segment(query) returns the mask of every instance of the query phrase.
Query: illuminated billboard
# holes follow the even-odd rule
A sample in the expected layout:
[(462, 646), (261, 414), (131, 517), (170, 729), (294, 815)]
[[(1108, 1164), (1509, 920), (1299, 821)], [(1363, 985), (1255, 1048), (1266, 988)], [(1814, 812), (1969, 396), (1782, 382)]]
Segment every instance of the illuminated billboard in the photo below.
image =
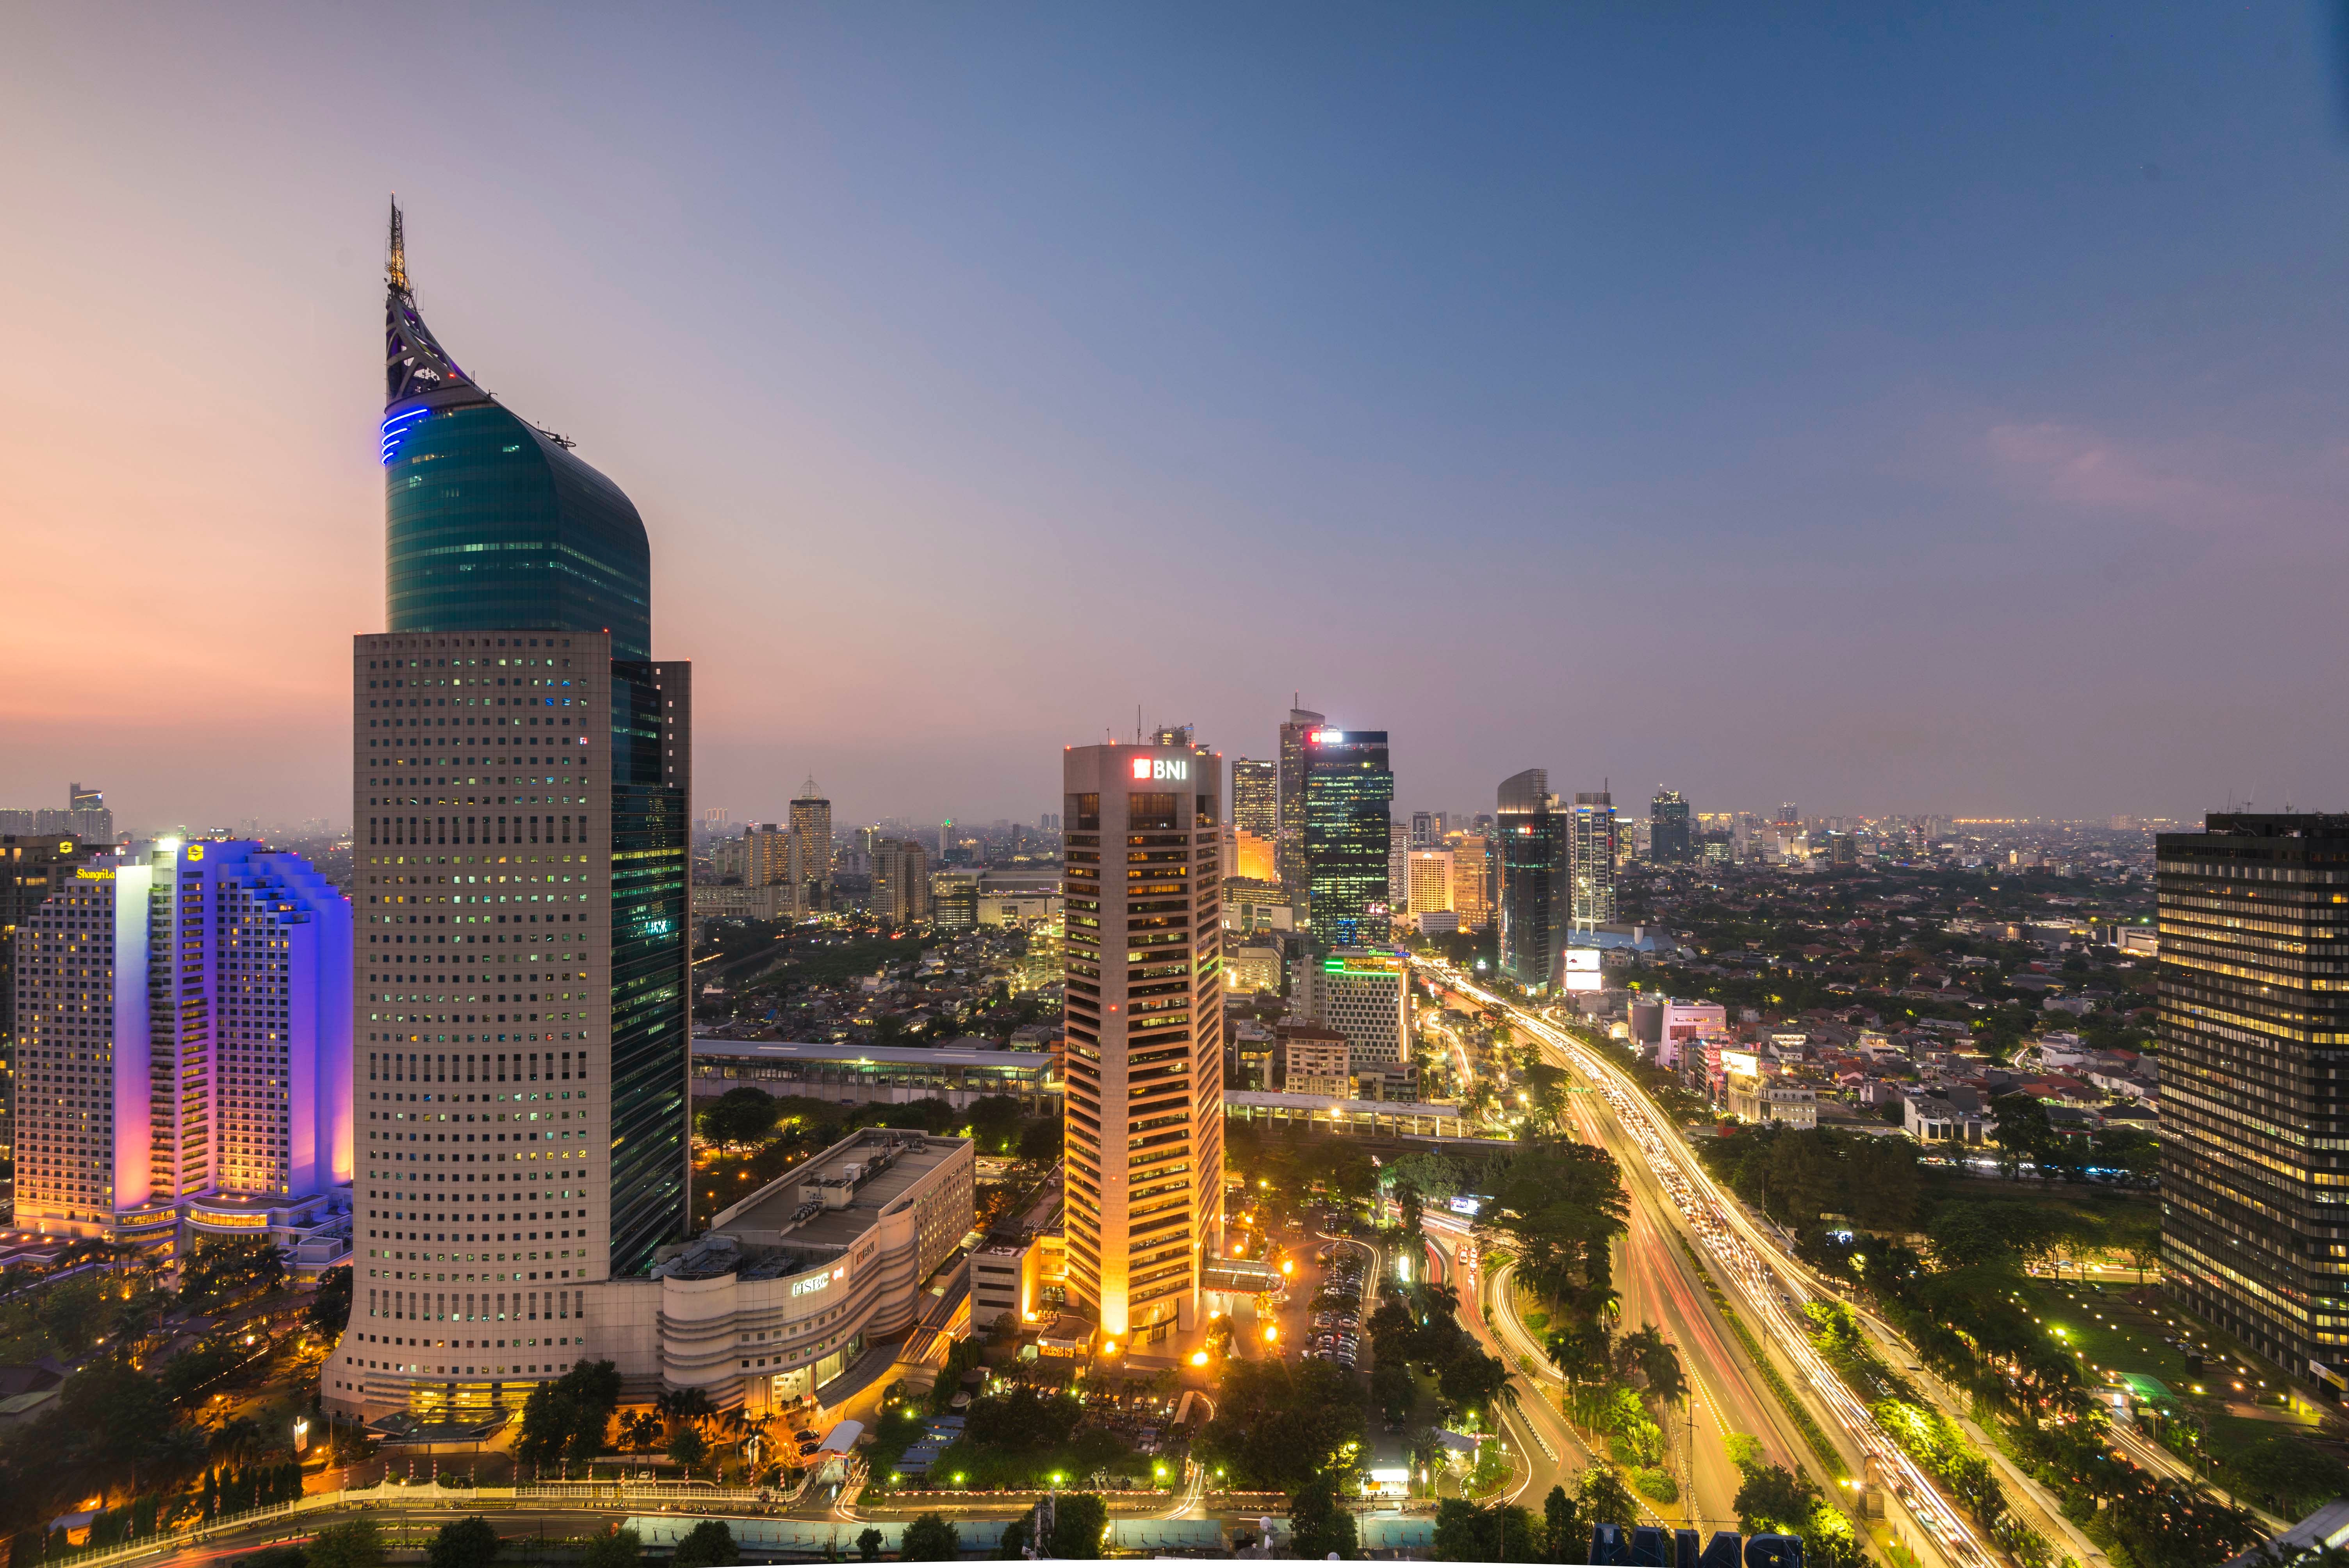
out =
[(1603, 989), (1600, 950), (1595, 948), (1568, 948), (1564, 951), (1564, 989), (1568, 992), (1595, 992)]

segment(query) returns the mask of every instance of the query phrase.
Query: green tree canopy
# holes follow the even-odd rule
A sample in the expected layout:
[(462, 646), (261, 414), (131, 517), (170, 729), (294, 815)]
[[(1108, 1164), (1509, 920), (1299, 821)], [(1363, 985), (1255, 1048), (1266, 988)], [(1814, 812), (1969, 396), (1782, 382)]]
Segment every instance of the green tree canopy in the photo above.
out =
[(487, 1568), (497, 1557), (503, 1544), (495, 1529), (481, 1517), (473, 1516), (446, 1523), (437, 1531), (428, 1548), (429, 1568)]
[(907, 1525), (902, 1536), (899, 1553), (901, 1560), (911, 1562), (955, 1563), (961, 1549), (960, 1538), (953, 1524), (937, 1512), (926, 1512), (918, 1516)]
[(670, 1559), (671, 1568), (725, 1568), (740, 1562), (740, 1550), (727, 1523), (719, 1520), (705, 1520), (699, 1522), (680, 1540)]

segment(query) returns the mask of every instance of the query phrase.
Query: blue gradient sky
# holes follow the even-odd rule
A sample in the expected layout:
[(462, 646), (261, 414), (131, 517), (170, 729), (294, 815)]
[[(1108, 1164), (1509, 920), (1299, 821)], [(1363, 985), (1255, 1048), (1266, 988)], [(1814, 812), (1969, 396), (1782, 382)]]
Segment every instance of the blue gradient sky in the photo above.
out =
[(2348, 176), (2326, 14), (2307, 7), (1349, 6), (17, 8), (0, 60), (0, 343), (7, 609), (0, 614), (0, 803), (60, 802), (67, 777), (99, 780), (134, 824), (347, 812), (347, 636), (381, 626), (380, 230), (386, 191), (401, 192), (421, 308), (461, 364), (628, 489), (654, 532), (657, 650), (698, 661), (700, 802), (770, 818), (812, 770), (848, 820), (1051, 810), (1060, 748), (1133, 720), (1188, 720), (1229, 754), (1265, 755), (1293, 689), (1343, 725), (1390, 730), (1402, 804), (1489, 810), (1494, 780), (1543, 764), (1559, 788), (1682, 788), (1700, 808), (2182, 814), (2240, 798), (2342, 808)]

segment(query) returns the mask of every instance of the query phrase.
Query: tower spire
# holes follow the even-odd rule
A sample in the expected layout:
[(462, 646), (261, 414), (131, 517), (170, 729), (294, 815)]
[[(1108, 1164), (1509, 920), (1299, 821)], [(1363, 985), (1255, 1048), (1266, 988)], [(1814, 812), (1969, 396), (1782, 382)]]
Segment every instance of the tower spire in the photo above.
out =
[[(419, 315), (406, 266), (403, 215), (394, 194), (390, 204), (386, 266), (387, 407), (425, 394), (473, 386), (469, 378), (434, 338)], [(393, 448), (388, 444), (386, 460)], [(474, 387), (474, 397), (483, 396)]]
[(387, 283), (391, 291), (405, 296), (412, 294), (406, 270), (403, 220), (395, 192), (390, 201), (387, 263)]

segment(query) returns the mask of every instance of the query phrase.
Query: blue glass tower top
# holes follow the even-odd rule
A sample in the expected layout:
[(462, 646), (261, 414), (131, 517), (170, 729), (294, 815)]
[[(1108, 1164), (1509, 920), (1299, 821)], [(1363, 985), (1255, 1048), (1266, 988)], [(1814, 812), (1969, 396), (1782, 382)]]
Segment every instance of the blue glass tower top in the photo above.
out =
[(387, 303), (387, 407), (382, 431), (387, 524), (387, 626), (392, 633), (493, 630), (610, 631), (615, 659), (649, 660), (649, 548), (642, 520), (624, 491), (571, 451), (569, 443), (518, 418), (460, 370), (423, 324), (407, 279), (399, 220), (395, 207)]

